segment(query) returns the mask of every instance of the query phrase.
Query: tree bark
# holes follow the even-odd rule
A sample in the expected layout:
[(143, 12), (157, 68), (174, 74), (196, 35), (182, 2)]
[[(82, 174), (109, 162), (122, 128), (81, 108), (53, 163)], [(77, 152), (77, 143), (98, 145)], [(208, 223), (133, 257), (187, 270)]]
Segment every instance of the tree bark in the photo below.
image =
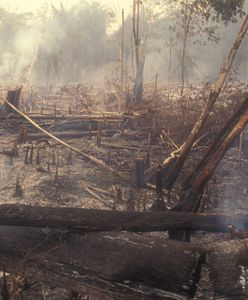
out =
[(135, 81), (134, 85), (133, 98), (134, 103), (138, 103), (141, 101), (143, 93), (144, 68), (145, 62), (145, 58), (144, 54), (141, 53), (141, 47), (145, 46), (141, 46), (140, 31), (140, 9), (141, 1), (139, 0), (134, 0), (133, 3), (133, 32), (135, 47), (136, 70)]
[(185, 63), (186, 49), (188, 38), (190, 28), (191, 18), (192, 20), (193, 9), (191, 6), (189, 9), (190, 11), (188, 17), (187, 14), (187, 8), (185, 14), (186, 14), (185, 19), (186, 17), (185, 25), (184, 23), (185, 28), (183, 44), (182, 56), (181, 71), (181, 82), (182, 86), (181, 87), (181, 91), (180, 93), (181, 97), (182, 97), (184, 93), (185, 75)]
[(204, 262), (203, 258), (206, 256), (207, 268), (210, 274), (214, 292), (216, 296), (236, 296), (243, 297), (247, 296), (240, 279), (242, 274), (241, 266), (248, 266), (247, 240), (228, 241), (201, 245), (184, 243), (153, 237), (146, 237), (141, 235), (126, 233), (94, 233), (83, 235), (74, 234), (28, 228), (0, 226), (0, 266), (12, 275), (21, 275), (27, 278), (29, 285), (35, 282), (46, 283), (52, 287), (59, 287), (72, 289), (86, 295), (105, 300), (116, 299), (124, 300), (129, 299), (137, 300), (162, 299), (188, 299), (194, 296), (201, 274), (201, 267)]
[(248, 214), (243, 214), (230, 216), (225, 214), (217, 214), (213, 213), (209, 214), (165, 211), (166, 212), (149, 212), (145, 213), (135, 212), (126, 212), (110, 211), (75, 208), (56, 207), (45, 207), (18, 205), (0, 205), (0, 226), (21, 226), (28, 227), (49, 228), (81, 233), (87, 232), (110, 231), (152, 232), (160, 231), (177, 230), (207, 231), (210, 232), (229, 232), (228, 225), (230, 224), (242, 230), (248, 230)]
[(183, 210), (190, 211), (193, 209), (198, 207), (197, 201), (203, 190), (206, 184), (210, 178), (227, 151), (231, 145), (244, 129), (248, 123), (248, 107), (243, 113), (239, 120), (233, 127), (226, 137), (218, 147), (211, 157), (205, 164), (200, 173), (195, 180), (191, 188), (187, 191), (183, 201), (180, 205), (183, 209)]
[(214, 83), (210, 93), (209, 99), (205, 107), (202, 111), (192, 130), (182, 148), (179, 156), (175, 164), (168, 174), (165, 185), (166, 188), (169, 189), (173, 186), (182, 168), (191, 148), (207, 120), (212, 108), (220, 94), (229, 72), (232, 66), (234, 59), (244, 37), (248, 29), (248, 14), (244, 20), (240, 30), (234, 42), (232, 47), (229, 52), (229, 53), (219, 71), (217, 78)]
[(115, 170), (109, 166), (103, 161), (89, 154), (83, 152), (60, 139), (55, 136), (46, 130), (44, 129), (35, 122), (28, 116), (22, 112), (13, 105), (7, 100), (4, 102), (16, 112), (24, 118), (34, 127), (50, 138), (67, 148), (81, 156), (84, 159), (92, 162), (99, 167), (104, 170), (109, 172), (114, 175), (124, 180), (126, 180), (126, 178), (125, 178)]
[(177, 299), (172, 297), (165, 297), (174, 292), (188, 297), (193, 295), (196, 289), (197, 277), (196, 272), (202, 252), (200, 248), (187, 244), (155, 238), (148, 238), (140, 235), (125, 233), (95, 233), (82, 236), (75, 234), (62, 234), (54, 232), (44, 233), (40, 230), (29, 228), (0, 227), (0, 263), (9, 273), (23, 273), (33, 281), (36, 275), (39, 280), (55, 286), (72, 288), (87, 295), (98, 294), (98, 299)]
[[(68, 131), (66, 132), (53, 132), (53, 135), (60, 139), (72, 139), (77, 138), (88, 137), (89, 135), (89, 131), (80, 132), (78, 131)], [(30, 141), (34, 140), (38, 140), (46, 138), (50, 139), (52, 137), (48, 137), (47, 135), (38, 133), (28, 134), (28, 140)], [(120, 130), (103, 130), (102, 132), (102, 136), (105, 136), (110, 137), (117, 133), (120, 133)], [(91, 131), (91, 135), (94, 136), (98, 135), (97, 134), (97, 131)]]
[(193, 171), (187, 176), (182, 185), (182, 189), (186, 190), (186, 189), (190, 188), (195, 181), (197, 177), (201, 172), (211, 158), (212, 156), (218, 149), (227, 137), (231, 130), (235, 127), (246, 110), (247, 110), (248, 106), (248, 98), (246, 98), (244, 102), (240, 107), (238, 110), (226, 124), (214, 140), (203, 157), (200, 161), (195, 167)]

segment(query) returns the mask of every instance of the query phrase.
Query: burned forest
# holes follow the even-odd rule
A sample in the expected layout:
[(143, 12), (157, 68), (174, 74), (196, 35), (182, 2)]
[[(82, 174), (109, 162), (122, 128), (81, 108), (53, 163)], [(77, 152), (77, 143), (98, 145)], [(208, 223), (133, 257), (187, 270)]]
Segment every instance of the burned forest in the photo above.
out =
[(0, 274), (0, 300), (156, 300), (160, 299), (181, 300), (237, 300), (248, 299), (248, 44), (248, 1), (244, 0), (120, 0), (88, 1), (84, 0), (60, 1), (26, 0), (21, 2), (0, 0)]

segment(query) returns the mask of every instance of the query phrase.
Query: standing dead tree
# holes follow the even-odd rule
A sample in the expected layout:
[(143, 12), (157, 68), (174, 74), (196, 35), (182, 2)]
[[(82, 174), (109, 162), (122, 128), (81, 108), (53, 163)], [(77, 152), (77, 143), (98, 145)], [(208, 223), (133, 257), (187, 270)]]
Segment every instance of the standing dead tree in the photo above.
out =
[(190, 25), (192, 17), (193, 12), (193, 8), (192, 5), (185, 5), (185, 12), (183, 18), (184, 24), (184, 28), (183, 47), (182, 52), (181, 71), (181, 91), (180, 93), (182, 97), (184, 92), (185, 76), (185, 66), (186, 48), (188, 39), (190, 31)]
[(143, 89), (143, 78), (145, 59), (144, 50), (144, 46), (141, 45), (140, 30), (140, 11), (141, 1), (139, 0), (133, 0), (133, 32), (135, 47), (136, 70), (133, 96), (133, 100), (136, 104), (137, 103), (142, 99)]

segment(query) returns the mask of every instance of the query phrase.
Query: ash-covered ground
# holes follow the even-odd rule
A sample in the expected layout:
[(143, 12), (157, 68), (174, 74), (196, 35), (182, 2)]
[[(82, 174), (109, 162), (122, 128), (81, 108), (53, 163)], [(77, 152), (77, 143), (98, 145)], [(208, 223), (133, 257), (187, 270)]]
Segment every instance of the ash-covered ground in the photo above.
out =
[[(137, 188), (133, 186), (133, 178), (134, 162), (138, 159), (146, 159), (148, 144), (149, 131), (145, 128), (138, 128), (126, 129), (117, 133), (110, 137), (103, 136), (99, 147), (96, 136), (66, 140), (70, 145), (103, 161), (126, 176), (127, 181), (123, 181), (69, 150), (52, 140), (38, 143), (34, 141), (18, 145), (18, 157), (11, 157), (9, 153), (19, 133), (8, 132), (7, 128), (1, 129), (0, 160), (0, 204), (12, 204), (16, 203), (28, 205), (77, 207), (112, 210), (114, 208), (121, 211), (126, 210), (130, 190), (134, 193), (135, 209), (141, 211), (147, 211), (156, 198), (156, 194), (153, 181), (148, 188)], [(244, 132), (243, 148), (238, 144), (233, 146), (227, 153), (218, 167), (208, 185), (207, 190), (208, 203), (205, 211), (214, 212), (221, 212), (231, 215), (237, 213), (246, 213), (248, 208), (247, 198), (248, 188), (248, 158), (245, 146), (248, 138)], [(193, 123), (192, 119), (197, 115), (198, 107), (194, 110), (188, 109), (186, 116), (181, 115), (182, 106), (166, 103), (163, 107), (164, 122), (162, 126), (168, 139), (159, 135), (152, 143), (150, 157), (150, 165), (157, 165), (183, 142)], [(225, 120), (219, 118), (219, 114), (224, 110), (222, 117), (229, 114), (226, 110), (231, 99), (230, 95), (225, 105), (220, 105), (214, 112), (206, 131), (202, 133), (203, 138), (195, 147), (184, 171), (186, 174), (191, 164), (196, 162), (203, 153), (215, 130), (214, 125), (219, 129)], [(35, 287), (25, 292), (24, 299), (70, 299), (69, 291), (38, 283)], [(209, 276), (208, 262), (205, 263), (201, 274), (201, 278), (195, 299), (216, 299), (213, 293), (212, 280)], [(192, 242), (208, 244), (220, 241), (228, 241), (232, 238), (230, 234), (216, 234), (194, 233)], [(245, 290), (248, 286), (247, 272), (244, 268), (240, 282)], [(33, 153), (32, 162), (27, 155), (27, 148), (33, 145)], [(170, 122), (175, 115), (184, 123), (175, 123)], [(168, 200), (164, 197), (165, 202), (168, 208), (172, 207), (173, 199)], [(167, 239), (166, 233), (154, 233), (146, 235), (158, 235)], [(200, 93), (195, 92), (194, 100)], [(87, 295), (82, 295), (82, 299), (87, 299)], [(193, 106), (195, 101), (191, 99)]]

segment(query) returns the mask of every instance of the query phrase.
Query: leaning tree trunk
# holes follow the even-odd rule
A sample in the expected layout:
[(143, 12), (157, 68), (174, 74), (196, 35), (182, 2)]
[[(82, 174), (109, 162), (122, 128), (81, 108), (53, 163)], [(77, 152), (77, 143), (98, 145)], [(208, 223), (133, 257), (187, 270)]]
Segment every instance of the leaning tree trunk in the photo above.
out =
[(232, 66), (234, 59), (244, 37), (248, 29), (248, 15), (247, 15), (236, 38), (232, 47), (224, 63), (221, 67), (218, 74), (217, 78), (214, 83), (210, 93), (209, 99), (205, 107), (201, 113), (193, 128), (186, 141), (183, 145), (180, 153), (175, 164), (168, 174), (165, 184), (165, 188), (170, 189), (174, 184), (177, 178), (191, 149), (191, 148), (199, 134), (202, 128), (206, 122), (212, 108), (220, 94), (229, 72)]
[(197, 210), (199, 196), (203, 191), (206, 184), (210, 178), (227, 151), (236, 138), (239, 136), (248, 123), (248, 108), (246, 108), (240, 118), (237, 122), (233, 127), (226, 137), (205, 164), (200, 173), (195, 180), (191, 188), (187, 191), (183, 201), (180, 205), (184, 211), (192, 211), (194, 207)]
[[(234, 141), (240, 134), (248, 123), (248, 108), (247, 106), (248, 98), (242, 106), (243, 109), (239, 110), (235, 117), (231, 119), (229, 127), (227, 124), (223, 129), (225, 138), (220, 141), (217, 141), (217, 146), (212, 145), (211, 150), (208, 154), (207, 157), (203, 157), (203, 164), (200, 163), (200, 171), (196, 170), (196, 175), (193, 174), (194, 181), (192, 182), (192, 186), (188, 189), (182, 191), (182, 198), (180, 203), (172, 209), (178, 211), (189, 211), (198, 212), (201, 202), (201, 198), (205, 187), (209, 179), (210, 179), (218, 165), (231, 145)], [(169, 231), (169, 235), (171, 239), (186, 241), (190, 242), (190, 230), (185, 231), (175, 230)]]
[(201, 173), (203, 169), (211, 158), (215, 151), (217, 151), (232, 129), (236, 126), (239, 121), (241, 117), (247, 109), (248, 107), (248, 98), (246, 98), (244, 102), (237, 111), (226, 124), (214, 140), (203, 157), (190, 173), (184, 180), (182, 184), (182, 190), (188, 190), (196, 180), (197, 176)]

